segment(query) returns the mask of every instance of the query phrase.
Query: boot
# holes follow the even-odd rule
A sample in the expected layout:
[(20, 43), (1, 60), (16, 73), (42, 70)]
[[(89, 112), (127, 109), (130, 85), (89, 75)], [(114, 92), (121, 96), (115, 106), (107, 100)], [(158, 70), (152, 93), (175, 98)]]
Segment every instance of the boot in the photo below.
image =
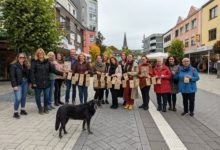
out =
[(105, 103), (108, 104), (109, 104), (108, 100), (106, 98)]
[(130, 108), (129, 107), (129, 104), (126, 103), (124, 107), (126, 109)]
[(47, 114), (50, 112), (48, 110), (45, 106), (44, 108), (44, 113)]
[(133, 109), (133, 105), (129, 105), (128, 110), (132, 110)]
[(20, 113), (20, 115), (27, 115), (27, 112), (25, 110), (21, 110)]
[(43, 115), (43, 109), (41, 108), (39, 108), (39, 114), (42, 115)]
[(19, 119), (20, 119), (20, 117), (18, 113), (19, 112), (15, 112), (13, 116), (14, 118)]
[(106, 101), (102, 100), (102, 104), (105, 104), (105, 102)]

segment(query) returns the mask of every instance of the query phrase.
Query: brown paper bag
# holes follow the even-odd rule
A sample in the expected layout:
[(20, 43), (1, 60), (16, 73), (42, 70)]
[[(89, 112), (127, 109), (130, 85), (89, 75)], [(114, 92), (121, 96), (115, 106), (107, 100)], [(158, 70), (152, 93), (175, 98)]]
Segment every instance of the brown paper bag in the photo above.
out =
[(161, 78), (157, 78), (157, 84), (161, 84)]
[(79, 79), (79, 83), (78, 84), (79, 86), (83, 86), (84, 78), (84, 74), (80, 74)]
[(96, 81), (98, 80), (97, 75), (98, 74), (94, 74), (93, 76), (93, 80)]
[(146, 80), (146, 85), (151, 85), (151, 80), (152, 79), (148, 78)]
[(107, 76), (107, 84), (110, 80), (111, 82), (111, 76)]
[(190, 81), (190, 80), (188, 77), (184, 77), (184, 83), (189, 83)]
[(101, 88), (105, 88), (105, 80), (104, 80), (99, 81), (101, 82)]
[(112, 88), (112, 82), (110, 81), (107, 82), (107, 87), (108, 89)]
[(121, 83), (120, 85), (119, 82), (116, 82), (115, 87), (114, 85), (114, 89), (119, 90), (120, 88)]
[(152, 84), (155, 85), (156, 83), (156, 77), (152, 77), (151, 80)]
[(94, 88), (98, 88), (99, 84), (98, 80), (94, 80), (93, 82), (93, 86)]
[(134, 88), (135, 87), (134, 82), (134, 80), (130, 80), (129, 83), (130, 88)]
[(79, 79), (79, 74), (77, 73), (75, 73), (74, 77), (77, 82)]
[(149, 67), (147, 66), (142, 66), (141, 69), (141, 75), (146, 77), (147, 75), (148, 77), (149, 71)]
[(116, 77), (113, 77), (112, 82), (112, 84), (115, 84), (117, 79)]
[(126, 83), (127, 81), (126, 80), (122, 80), (122, 87), (125, 88), (126, 88)]
[(67, 80), (71, 80), (72, 78), (72, 72), (68, 72)]
[(135, 79), (137, 80), (134, 80), (134, 84), (135, 88), (139, 87), (139, 79)]
[(76, 83), (75, 77), (73, 77), (71, 82), (74, 86)]
[(89, 87), (90, 83), (90, 75), (88, 73), (86, 76), (86, 87)]
[(71, 62), (69, 61), (65, 61), (64, 64), (64, 69), (67, 71), (71, 71)]
[(130, 79), (128, 78), (128, 74), (126, 73), (123, 74), (124, 80), (128, 81), (126, 80)]
[(100, 81), (105, 80), (105, 76), (106, 75), (102, 74), (100, 80), (102, 80)]

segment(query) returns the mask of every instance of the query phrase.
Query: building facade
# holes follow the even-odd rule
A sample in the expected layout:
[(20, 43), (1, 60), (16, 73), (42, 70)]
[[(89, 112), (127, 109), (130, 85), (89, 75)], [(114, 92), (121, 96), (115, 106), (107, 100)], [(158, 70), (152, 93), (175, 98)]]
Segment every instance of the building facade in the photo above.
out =
[(163, 35), (163, 52), (166, 53), (168, 52), (170, 46), (173, 39), (172, 29), (171, 29)]
[(87, 6), (87, 17), (88, 15), (87, 20), (87, 26), (90, 31), (92, 31), (97, 32), (98, 30), (98, 4), (97, 0), (86, 0)]
[(146, 52), (146, 54), (158, 52), (163, 52), (163, 34), (153, 34), (145, 38), (145, 35), (142, 41), (143, 45), (142, 47), (145, 54)]
[(91, 53), (90, 52), (90, 46), (95, 43), (96, 43), (96, 32), (87, 30), (84, 32), (84, 48), (83, 52), (87, 54)]

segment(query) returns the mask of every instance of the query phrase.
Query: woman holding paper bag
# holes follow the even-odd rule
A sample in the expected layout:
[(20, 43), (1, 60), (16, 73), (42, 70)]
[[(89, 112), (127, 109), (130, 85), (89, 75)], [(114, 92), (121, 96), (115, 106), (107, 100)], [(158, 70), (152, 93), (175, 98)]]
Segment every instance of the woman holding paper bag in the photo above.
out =
[(95, 99), (98, 99), (98, 103), (100, 106), (101, 102), (103, 104), (105, 104), (104, 99), (103, 101), (104, 90), (106, 86), (105, 85), (105, 77), (106, 73), (107, 69), (106, 71), (106, 67), (105, 63), (102, 62), (102, 58), (99, 54), (96, 58), (96, 62), (95, 63), (93, 73), (94, 71), (94, 75), (97, 75), (97, 80), (93, 81), (96, 82), (98, 82), (98, 86), (94, 86), (95, 94)]
[[(122, 70), (122, 74), (126, 73), (125, 72), (124, 67), (127, 61), (127, 57), (125, 52), (122, 52), (121, 55), (121, 61), (119, 61), (119, 63), (121, 66)], [(121, 88), (119, 92), (118, 97), (123, 97), (124, 88)], [(126, 102), (124, 99), (123, 106), (125, 106)], [(122, 75), (122, 78), (124, 81), (123, 77)]]
[(182, 117), (183, 116), (188, 113), (189, 110), (190, 112), (190, 116), (194, 116), (194, 112), (195, 98), (195, 94), (197, 90), (196, 82), (200, 79), (199, 78), (197, 70), (190, 65), (190, 59), (186, 58), (185, 57), (182, 61), (183, 66), (180, 66), (179, 69), (178, 80), (179, 80), (178, 84), (179, 86), (179, 90), (182, 94), (184, 107), (184, 112), (182, 113)]
[(163, 58), (158, 58), (157, 61), (157, 63), (154, 69), (154, 75), (156, 78), (157, 82), (154, 86), (154, 90), (156, 94), (157, 97), (158, 109), (156, 110), (166, 112), (167, 100), (168, 93), (170, 93), (171, 89), (170, 83), (171, 73), (168, 67), (164, 64), (163, 63)]
[(134, 99), (138, 98), (138, 87), (135, 86), (135, 82), (137, 78), (138, 72), (138, 67), (137, 63), (135, 63), (133, 59), (133, 55), (129, 54), (131, 55), (128, 55), (126, 64), (125, 65), (124, 70), (125, 68), (125, 73), (127, 73), (128, 77), (128, 79), (126, 83), (126, 87), (124, 89), (124, 99), (126, 102), (126, 104), (124, 108), (127, 109), (131, 110), (133, 109)]
[(140, 86), (143, 102), (143, 104), (138, 108), (143, 108), (144, 110), (148, 110), (149, 98), (150, 98), (149, 95), (150, 87), (151, 85), (146, 81), (151, 79), (149, 78), (153, 76), (153, 70), (151, 64), (148, 63), (148, 58), (146, 56), (142, 56), (141, 61), (142, 59), (142, 64), (139, 65), (139, 74)]
[(85, 78), (87, 74), (89, 74), (91, 70), (90, 67), (89, 63), (86, 62), (86, 58), (84, 54), (80, 54), (78, 57), (78, 60), (76, 64), (73, 69), (73, 72), (74, 76), (78, 76), (79, 77), (75, 80), (78, 80), (78, 87), (80, 103), (83, 104), (81, 103), (85, 103), (87, 102), (88, 94), (88, 87), (86, 86), (86, 82)]
[[(108, 76), (112, 77), (111, 78), (111, 80), (116, 77), (116, 78), (121, 79), (122, 75), (122, 70), (121, 65), (119, 65), (116, 58), (115, 57), (111, 57), (110, 60), (110, 66), (108, 70)], [(115, 85), (113, 85), (112, 88), (110, 88), (111, 93), (112, 97), (112, 104), (110, 108), (114, 109), (118, 108), (118, 94), (119, 90), (115, 89)]]

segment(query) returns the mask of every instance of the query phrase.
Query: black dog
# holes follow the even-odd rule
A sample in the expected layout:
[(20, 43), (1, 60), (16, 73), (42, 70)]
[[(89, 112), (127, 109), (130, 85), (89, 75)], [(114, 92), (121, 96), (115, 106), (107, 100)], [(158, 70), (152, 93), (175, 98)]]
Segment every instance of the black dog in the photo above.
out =
[[(84, 104), (76, 105), (78, 106), (72, 105), (67, 104), (60, 107), (59, 108), (57, 112), (56, 117), (55, 130), (57, 131), (59, 128), (59, 137), (62, 138), (62, 129), (64, 130), (64, 134), (67, 134), (67, 132), (65, 128), (65, 126), (67, 123), (69, 119), (82, 120), (83, 120), (83, 127), (82, 125), (83, 130), (87, 130), (85, 128), (85, 123), (87, 123), (87, 127), (88, 131), (89, 134), (93, 134), (92, 133), (90, 129), (90, 122), (93, 115), (95, 114), (97, 106), (97, 101), (93, 100), (90, 101)], [(61, 126), (59, 125), (61, 124)], [(60, 129), (59, 127), (60, 126)]]

